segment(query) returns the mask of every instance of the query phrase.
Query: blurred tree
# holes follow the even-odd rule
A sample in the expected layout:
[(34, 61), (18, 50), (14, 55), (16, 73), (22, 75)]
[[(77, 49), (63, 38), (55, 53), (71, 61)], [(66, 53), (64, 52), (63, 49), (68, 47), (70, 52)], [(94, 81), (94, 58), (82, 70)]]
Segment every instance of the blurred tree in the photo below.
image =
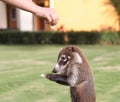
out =
[(120, 0), (110, 0), (110, 3), (114, 6), (116, 10), (120, 17)]
[[(110, 16), (113, 17), (115, 23), (118, 23), (119, 26), (119, 31), (120, 31), (120, 0), (104, 0), (103, 4), (105, 6), (106, 10), (105, 10), (105, 15), (107, 11), (107, 16)], [(112, 6), (114, 9), (109, 9)], [(114, 13), (114, 15), (113, 15), (113, 12), (115, 12), (116, 11), (116, 13)], [(116, 14), (116, 15), (115, 15)]]
[(119, 24), (119, 31), (120, 29), (120, 0), (110, 0), (108, 4), (111, 4), (115, 9), (118, 14), (119, 18), (118, 16)]

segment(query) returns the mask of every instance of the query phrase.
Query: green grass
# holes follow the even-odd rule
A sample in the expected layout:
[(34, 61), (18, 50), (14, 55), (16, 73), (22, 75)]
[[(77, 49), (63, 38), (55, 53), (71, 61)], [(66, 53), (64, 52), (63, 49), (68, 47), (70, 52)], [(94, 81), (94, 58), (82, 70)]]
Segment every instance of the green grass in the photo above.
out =
[[(50, 73), (56, 63), (57, 56), (59, 51), (63, 46), (51, 45), (46, 45), (38, 46), (40, 45), (26, 46), (6, 46), (1, 45), (0, 48), (0, 102), (70, 102), (70, 100), (69, 87), (63, 86), (50, 81), (46, 79), (41, 77), (40, 74), (45, 73)], [(81, 46), (81, 47), (83, 51), (86, 55), (88, 59), (94, 74), (96, 93), (97, 102), (120, 102), (120, 46), (99, 46), (95, 45), (97, 46)]]

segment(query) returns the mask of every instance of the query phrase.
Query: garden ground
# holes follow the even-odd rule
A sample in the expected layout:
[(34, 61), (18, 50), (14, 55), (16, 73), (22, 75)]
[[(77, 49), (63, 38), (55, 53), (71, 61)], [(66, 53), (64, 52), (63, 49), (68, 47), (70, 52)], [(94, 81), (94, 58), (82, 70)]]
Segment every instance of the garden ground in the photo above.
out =
[[(58, 53), (61, 48), (65, 46), (61, 45), (26, 45), (28, 46), (22, 45), (0, 45), (0, 102), (70, 102), (69, 87), (63, 86), (50, 81), (42, 77), (41, 76), (42, 73), (47, 74), (45, 73), (50, 73), (54, 66), (55, 65)], [(92, 69), (94, 74), (96, 93), (97, 102), (119, 102), (120, 100), (120, 46), (100, 46), (96, 45), (94, 46), (80, 46), (87, 57)]]

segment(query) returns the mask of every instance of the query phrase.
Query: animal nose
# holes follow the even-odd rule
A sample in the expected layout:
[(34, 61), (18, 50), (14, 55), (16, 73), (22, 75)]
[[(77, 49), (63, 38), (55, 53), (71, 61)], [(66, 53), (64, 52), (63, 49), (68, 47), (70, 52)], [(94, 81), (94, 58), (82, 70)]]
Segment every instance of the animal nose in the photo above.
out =
[(53, 73), (57, 73), (55, 69), (55, 67), (52, 71)]

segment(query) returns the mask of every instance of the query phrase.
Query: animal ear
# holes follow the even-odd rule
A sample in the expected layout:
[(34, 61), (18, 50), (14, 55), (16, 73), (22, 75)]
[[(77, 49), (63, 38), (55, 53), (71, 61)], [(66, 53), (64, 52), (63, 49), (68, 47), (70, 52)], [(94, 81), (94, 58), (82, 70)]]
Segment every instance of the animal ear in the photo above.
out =
[(74, 46), (70, 46), (70, 49), (69, 47), (70, 51), (75, 52), (75, 47)]

